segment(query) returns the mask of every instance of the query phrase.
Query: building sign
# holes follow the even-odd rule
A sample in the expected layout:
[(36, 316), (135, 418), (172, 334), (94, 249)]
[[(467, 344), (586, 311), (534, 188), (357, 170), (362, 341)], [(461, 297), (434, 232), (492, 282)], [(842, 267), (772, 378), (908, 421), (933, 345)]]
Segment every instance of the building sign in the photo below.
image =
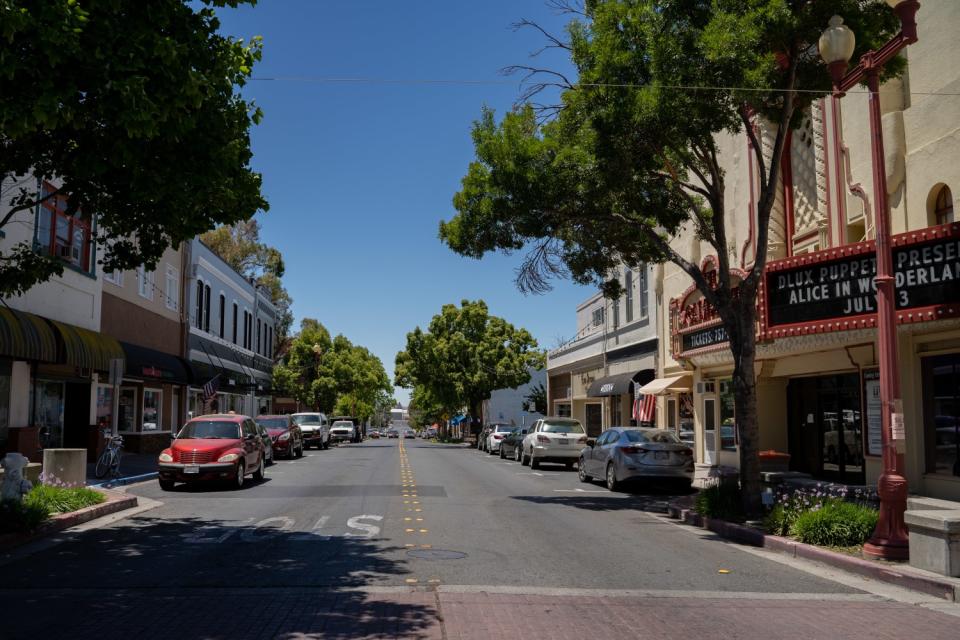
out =
[(614, 387), (614, 383), (607, 383), (603, 385), (602, 385), (600, 389), (600, 393), (603, 394), (608, 394), (613, 391)]
[(863, 397), (866, 434), (865, 447), (865, 453), (869, 456), (880, 456), (882, 452), (882, 423), (879, 369), (863, 370)]
[(682, 344), (682, 351), (687, 352), (707, 347), (723, 344), (729, 340), (725, 329), (722, 325), (693, 331), (687, 333), (683, 333), (681, 338)]
[[(834, 330), (874, 325), (876, 310), (876, 256), (873, 242), (866, 242), (837, 249), (833, 249), (770, 263), (765, 273), (763, 299), (765, 331), (769, 337), (788, 334), (776, 329), (790, 325), (807, 324), (818, 330)], [(925, 318), (918, 317), (909, 319), (935, 319), (932, 308), (960, 304), (960, 234), (957, 225), (945, 225), (920, 232), (911, 232), (893, 237), (893, 262), (896, 286), (895, 302), (898, 313), (923, 309), (929, 312)], [(898, 317), (903, 322), (905, 314), (899, 313)]]
[(151, 366), (143, 366), (142, 369), (142, 375), (148, 377), (152, 377), (159, 378), (163, 377), (163, 372), (159, 368)]

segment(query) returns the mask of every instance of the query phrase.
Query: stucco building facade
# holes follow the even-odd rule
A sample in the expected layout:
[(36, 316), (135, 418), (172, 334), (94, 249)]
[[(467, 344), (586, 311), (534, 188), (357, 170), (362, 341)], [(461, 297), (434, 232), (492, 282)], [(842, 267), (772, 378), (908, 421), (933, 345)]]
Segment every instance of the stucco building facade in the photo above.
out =
[[(759, 307), (757, 372), (760, 448), (790, 453), (790, 468), (819, 479), (874, 485), (881, 470), (877, 367), (878, 353), (872, 282), (875, 269), (873, 187), (866, 94), (855, 90), (844, 97), (817, 99), (793, 134), (781, 165), (783, 176), (772, 215), (768, 261)], [(918, 13), (920, 40), (906, 50), (907, 66), (903, 76), (882, 86), (881, 103), (897, 284), (898, 341), (902, 383), (906, 473), (911, 492), (960, 500), (960, 228), (953, 208), (960, 177), (960, 69), (942, 52), (951, 50), (960, 21), (960, 3), (929, 2)], [(663, 297), (657, 312), (664, 339), (658, 345), (657, 411), (661, 425), (693, 429), (697, 460), (703, 473), (740, 464), (730, 376), (734, 365), (718, 319), (681, 269), (666, 263), (658, 285)], [(727, 189), (725, 201), (731, 263), (745, 269), (754, 260), (757, 187), (756, 170), (746, 135), (718, 136)], [(688, 234), (675, 240), (674, 247), (709, 272), (716, 260), (708, 247)], [(761, 139), (768, 159), (773, 140), (761, 124)]]

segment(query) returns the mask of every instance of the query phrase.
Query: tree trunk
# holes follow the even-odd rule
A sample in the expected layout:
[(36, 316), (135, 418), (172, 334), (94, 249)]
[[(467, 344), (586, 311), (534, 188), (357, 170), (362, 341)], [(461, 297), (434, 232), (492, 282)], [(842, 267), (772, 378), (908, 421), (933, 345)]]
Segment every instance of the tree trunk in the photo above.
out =
[(744, 510), (748, 517), (755, 517), (761, 514), (761, 485), (759, 461), (759, 425), (757, 415), (757, 398), (755, 368), (756, 346), (756, 317), (755, 296), (745, 296), (735, 306), (734, 327), (728, 327), (730, 346), (735, 362), (733, 377), (736, 426), (739, 438), (740, 480)]

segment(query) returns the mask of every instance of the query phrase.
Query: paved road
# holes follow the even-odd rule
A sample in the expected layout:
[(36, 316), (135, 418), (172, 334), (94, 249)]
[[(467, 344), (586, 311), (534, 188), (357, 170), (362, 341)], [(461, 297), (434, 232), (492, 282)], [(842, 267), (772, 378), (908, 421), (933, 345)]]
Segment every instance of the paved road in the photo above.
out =
[(537, 471), (465, 448), (412, 441), (377, 440), (310, 453), (301, 460), (279, 463), (268, 470), (268, 479), (236, 491), (183, 488), (163, 493), (154, 482), (134, 486), (129, 491), (162, 505), (112, 525), (75, 534), (53, 547), (0, 560), (3, 638), (221, 638), (382, 637), (687, 638), (702, 634), (709, 637), (766, 638), (955, 638), (960, 620), (925, 606), (894, 601), (877, 594), (868, 582), (807, 571), (764, 554), (711, 538), (661, 517), (670, 494), (611, 494), (599, 485), (581, 485), (573, 472), (547, 465)]

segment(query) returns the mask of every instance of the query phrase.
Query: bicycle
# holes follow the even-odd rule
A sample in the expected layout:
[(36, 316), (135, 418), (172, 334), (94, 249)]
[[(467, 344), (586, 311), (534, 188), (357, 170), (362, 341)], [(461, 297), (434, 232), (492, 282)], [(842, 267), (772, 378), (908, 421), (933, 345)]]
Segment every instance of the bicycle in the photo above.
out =
[(116, 478), (120, 476), (119, 470), (123, 440), (122, 436), (118, 435), (114, 435), (108, 430), (104, 430), (103, 435), (107, 442), (107, 446), (98, 458), (95, 469), (95, 477), (98, 479), (103, 478), (109, 470), (112, 477)]

